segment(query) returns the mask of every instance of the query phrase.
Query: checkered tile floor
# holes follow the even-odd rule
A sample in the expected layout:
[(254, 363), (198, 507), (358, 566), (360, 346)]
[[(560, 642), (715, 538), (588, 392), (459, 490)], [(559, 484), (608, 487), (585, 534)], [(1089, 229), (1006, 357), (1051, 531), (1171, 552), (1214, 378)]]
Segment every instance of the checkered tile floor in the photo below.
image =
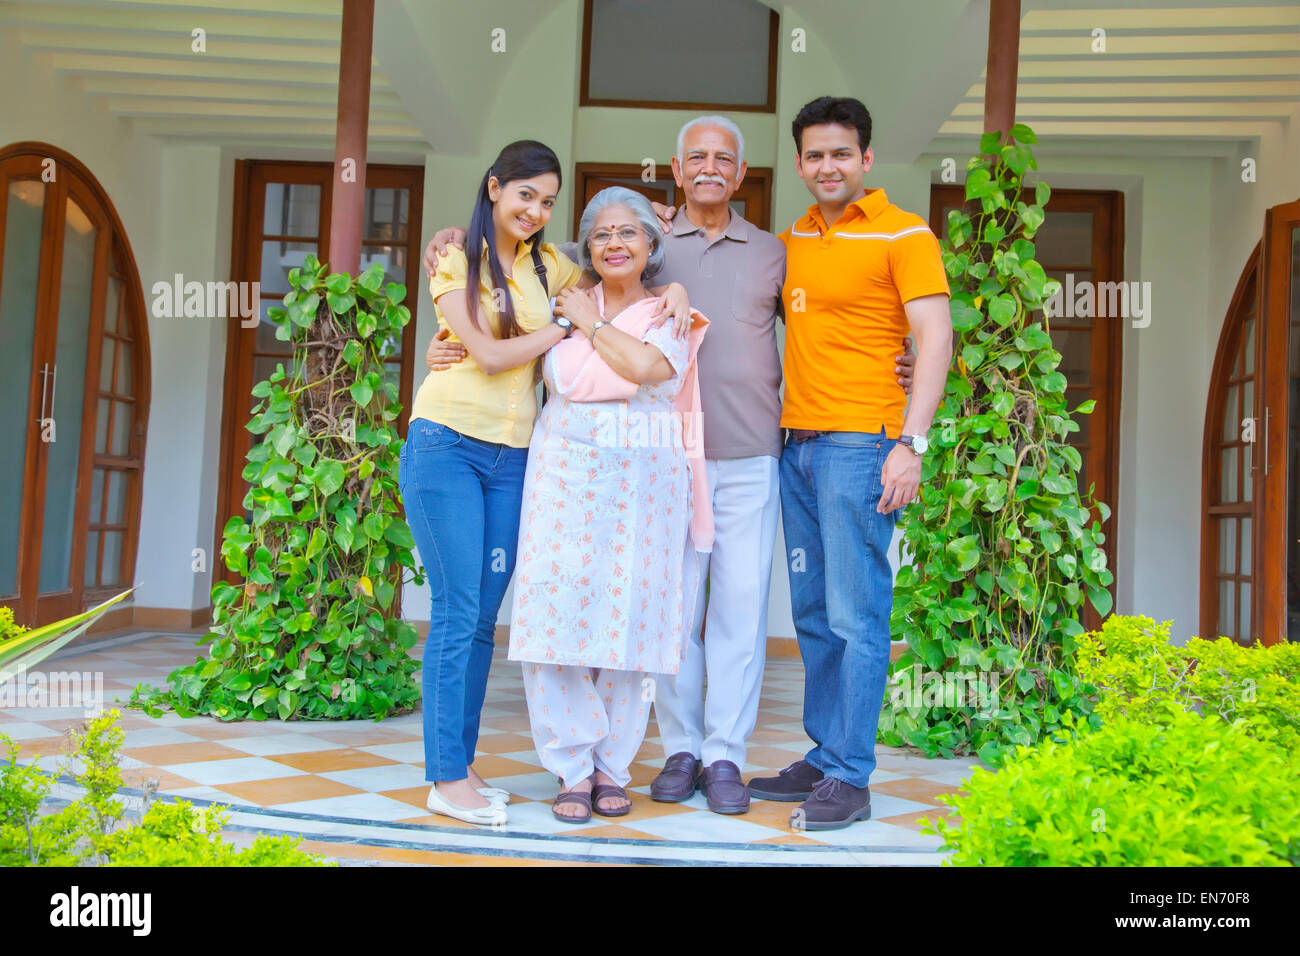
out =
[[(148, 717), (122, 706), (126, 740), (123, 765), (127, 787), (141, 788), (151, 778), (159, 781), (161, 794), (231, 806), (231, 831), (289, 833), (306, 837), (308, 850), (350, 864), (448, 863), (501, 865), (586, 863), (717, 864), (938, 864), (938, 838), (921, 834), (919, 818), (952, 813), (935, 798), (958, 789), (977, 760), (932, 760), (879, 745), (878, 767), (871, 780), (873, 818), (840, 830), (811, 834), (792, 831), (788, 821), (793, 804), (754, 800), (747, 815), (723, 816), (709, 812), (700, 793), (680, 804), (655, 803), (649, 797), (649, 784), (665, 760), (653, 717), (631, 776), (632, 813), (612, 821), (597, 816), (583, 826), (558, 822), (549, 808), (558, 786), (533, 751), (518, 665), (507, 660), (501, 642), (491, 671), (475, 768), (486, 780), (512, 792), (508, 826), (487, 830), (428, 813), (420, 712), (383, 721), (223, 723), (212, 718)], [(102, 672), (105, 708), (126, 699), (137, 682), (161, 685), (171, 670), (195, 659), (194, 636), (143, 635), (123, 643), (79, 652), (44, 664), (46, 671)], [(800, 724), (803, 672), (798, 659), (768, 659), (758, 726), (750, 742), (745, 777), (773, 772), (801, 757), (809, 745)], [(21, 758), (56, 770), (67, 730), (81, 721), (79, 707), (11, 707), (0, 713), (0, 732), (21, 743)]]

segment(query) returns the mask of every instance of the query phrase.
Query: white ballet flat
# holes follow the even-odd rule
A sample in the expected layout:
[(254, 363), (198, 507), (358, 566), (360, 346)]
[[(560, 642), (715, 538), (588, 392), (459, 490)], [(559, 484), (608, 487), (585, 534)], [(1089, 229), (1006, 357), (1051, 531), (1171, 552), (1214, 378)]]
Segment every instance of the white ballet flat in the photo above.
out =
[(488, 807), (478, 808), (466, 808), (452, 803), (439, 793), (435, 786), (431, 786), (426, 803), (429, 810), (436, 814), (442, 814), (467, 823), (482, 826), (501, 826), (507, 823), (505, 804), (493, 801)]
[(476, 791), (491, 801), (499, 803), (504, 805), (510, 803), (510, 792), (504, 789), (493, 787), (480, 787)]

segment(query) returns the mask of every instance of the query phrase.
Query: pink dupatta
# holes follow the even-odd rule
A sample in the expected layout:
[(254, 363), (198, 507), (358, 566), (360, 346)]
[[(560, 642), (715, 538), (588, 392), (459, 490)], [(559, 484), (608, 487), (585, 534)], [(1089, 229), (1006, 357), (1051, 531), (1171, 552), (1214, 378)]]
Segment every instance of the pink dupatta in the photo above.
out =
[[(694, 549), (704, 552), (711, 551), (714, 533), (713, 517), (704, 456), (703, 430), (696, 357), (709, 322), (698, 310), (691, 309), (688, 366), (673, 409), (681, 415), (683, 443), (687, 456), (695, 499), (690, 528)], [(602, 401), (631, 399), (640, 385), (621, 376), (598, 354), (586, 336), (577, 333), (555, 345), (548, 356), (553, 362), (557, 393), (571, 401)], [(629, 306), (610, 322), (622, 331), (640, 339), (650, 327), (656, 299), (651, 296)], [(599, 313), (605, 315), (603, 289), (599, 283), (594, 289)]]

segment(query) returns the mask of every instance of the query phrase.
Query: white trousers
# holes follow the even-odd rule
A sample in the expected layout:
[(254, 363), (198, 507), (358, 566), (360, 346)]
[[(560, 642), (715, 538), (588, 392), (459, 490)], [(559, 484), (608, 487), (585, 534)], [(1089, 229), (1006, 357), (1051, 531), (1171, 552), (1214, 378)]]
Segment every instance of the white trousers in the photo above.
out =
[(779, 461), (769, 455), (745, 458), (706, 460), (716, 533), (712, 553), (701, 555), (701, 576), (708, 574), (707, 633), (701, 634), (706, 608), (706, 589), (699, 587), (691, 637), (678, 675), (659, 677), (655, 695), (655, 712), (666, 757), (687, 750), (707, 765), (725, 758), (744, 768), (747, 738), (755, 728), (765, 662), (768, 599), (779, 506)]
[(523, 680), (535, 747), (545, 769), (562, 778), (566, 789), (588, 778), (597, 769), (608, 775), (620, 787), (630, 782), (629, 768), (644, 738), (653, 694), (651, 680), (665, 678), (661, 675), (578, 666), (522, 662)]

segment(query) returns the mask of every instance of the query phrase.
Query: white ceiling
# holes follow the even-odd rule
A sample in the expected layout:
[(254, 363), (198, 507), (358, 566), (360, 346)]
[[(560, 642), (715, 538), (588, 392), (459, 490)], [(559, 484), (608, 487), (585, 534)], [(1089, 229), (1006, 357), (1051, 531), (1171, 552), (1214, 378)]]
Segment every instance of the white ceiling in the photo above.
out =
[[(1260, 135), (1266, 125), (1286, 122), (1300, 105), (1300, 3), (1128, 4), (1045, 3), (1026, 0), (1022, 19), (1016, 117), (1061, 146), (1070, 141), (1130, 138), (1213, 141), (1239, 141)], [(973, 83), (939, 130), (939, 136), (978, 134), (982, 128), (984, 86), (982, 81)], [(1094, 52), (1094, 30), (1104, 30), (1105, 52)]]
[[(1017, 118), (1052, 140), (1052, 149), (1225, 153), (1233, 145), (1288, 121), (1300, 102), (1300, 0), (1241, 2), (1183, 0), (1023, 0)], [(260, 143), (319, 149), (333, 144), (342, 2), (330, 0), (44, 0), (0, 3), (0, 29), (13, 34), (23, 55), (40, 61), (144, 133), (191, 142)], [(852, 91), (870, 101), (881, 139), (876, 152), (904, 162), (980, 132), (989, 0), (762, 0), (796, 22), (816, 27)], [(553, 0), (378, 0), (371, 93), (371, 149), (473, 151), (473, 124), (499, 93), (500, 75), (483, 44), (468, 51), (460, 36), (484, 33), (506, 7), (517, 37), (557, 7)], [(191, 52), (191, 30), (207, 30), (207, 52)], [(1106, 52), (1092, 52), (1095, 28), (1106, 30)], [(439, 29), (439, 17), (455, 10), (457, 30)]]

